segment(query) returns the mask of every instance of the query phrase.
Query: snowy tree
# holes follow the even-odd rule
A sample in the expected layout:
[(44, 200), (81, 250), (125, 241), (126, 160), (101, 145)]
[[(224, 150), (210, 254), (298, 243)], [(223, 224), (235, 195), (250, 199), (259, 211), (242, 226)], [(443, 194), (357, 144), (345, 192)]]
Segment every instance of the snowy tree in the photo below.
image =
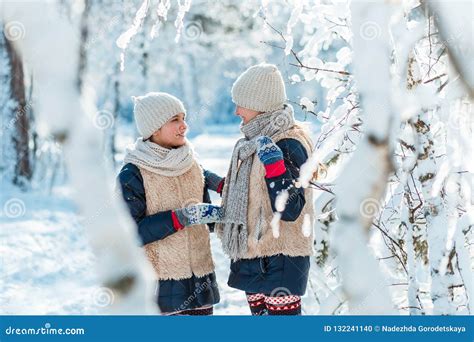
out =
[[(111, 313), (140, 313), (153, 312), (153, 287), (150, 276), (151, 272), (143, 254), (134, 245), (136, 239), (133, 229), (133, 225), (117, 193), (112, 191), (112, 186), (103, 180), (110, 178), (107, 170), (101, 162), (102, 152), (96, 147), (101, 145), (101, 132), (95, 128), (91, 116), (94, 112), (94, 105), (88, 97), (82, 93), (82, 73), (86, 65), (84, 61), (80, 62), (85, 56), (77, 51), (84, 51), (80, 46), (85, 43), (84, 39), (85, 35), (76, 35), (74, 26), (57, 13), (57, 3), (53, 2), (46, 5), (41, 3), (29, 4), (6, 3), (2, 13), (4, 22), (19, 21), (27, 33), (18, 43), (18, 49), (33, 69), (38, 87), (42, 90), (38, 97), (38, 118), (48, 124), (48, 128), (55, 139), (64, 145), (64, 152), (71, 179), (76, 189), (88, 189), (76, 192), (75, 197), (82, 213), (86, 218), (84, 224), (89, 235), (92, 247), (98, 258), (98, 272), (104, 285), (115, 299)], [(48, 79), (54, 79), (55, 83), (48, 83)], [(43, 16), (37, 16), (40, 10)], [(102, 210), (97, 214), (97, 207)]]
[[(310, 281), (323, 313), (344, 312), (344, 294), (339, 286), (342, 282), (344, 291), (348, 291), (342, 278), (350, 276), (350, 267), (343, 270), (344, 250), (349, 242), (341, 243), (341, 224), (348, 193), (354, 201), (352, 208), (360, 211), (369, 235), (368, 246), (377, 257), (382, 271), (391, 288), (392, 298), (399, 310), (407, 310), (412, 314), (431, 312), (448, 314), (469, 311), (469, 299), (472, 295), (472, 260), (468, 257), (472, 239), (472, 206), (467, 199), (471, 196), (472, 165), (456, 156), (461, 151), (472, 156), (472, 149), (467, 141), (472, 132), (471, 98), (470, 97), (467, 56), (473, 56), (467, 41), (471, 35), (452, 24), (466, 22), (463, 13), (469, 13), (467, 1), (452, 11), (459, 19), (444, 15), (451, 10), (444, 8), (435, 16), (417, 1), (408, 1), (395, 7), (384, 23), (378, 21), (379, 16), (354, 24), (360, 14), (353, 10), (363, 3), (355, 0), (352, 8), (345, 2), (321, 2), (303, 1), (289, 4), (292, 14), (285, 30), (270, 24), (271, 29), (278, 33), (285, 46), (280, 48), (289, 57), (288, 64), (300, 70), (290, 78), (296, 82), (315, 82), (327, 89), (326, 109), (318, 113), (311, 112), (317, 100), (302, 99), (300, 104), (323, 123), (316, 140), (316, 152), (302, 170), (302, 185), (315, 188), (318, 220), (315, 225), (315, 260)], [(377, 181), (368, 170), (374, 169), (387, 175), (386, 182), (378, 181), (378, 194), (357, 200), (353, 196), (357, 184), (368, 175), (371, 182)], [(393, 116), (387, 138), (375, 139), (371, 137), (371, 126), (378, 131), (384, 127), (379, 121), (386, 112), (388, 103), (392, 103), (392, 112), (400, 116), (400, 126)], [(385, 44), (384, 70), (372, 71), (383, 54), (372, 57), (368, 54), (369, 48), (356, 49), (361, 42)], [(364, 152), (366, 143), (382, 146), (388, 159), (385, 168), (374, 160), (376, 153)], [(326, 168), (324, 183), (311, 181), (315, 168), (322, 163)], [(450, 68), (448, 55), (453, 58), (460, 57), (466, 66)], [(372, 74), (377, 76), (372, 82), (374, 88), (367, 93), (361, 86)], [(452, 31), (444, 32), (445, 38), (440, 37), (435, 20), (443, 30), (449, 27)], [(343, 170), (353, 167), (349, 179), (345, 179)], [(376, 191), (366, 182), (363, 191)], [(364, 73), (357, 73), (358, 65), (367, 67)], [(460, 217), (464, 228), (455, 227)], [(358, 290), (365, 291), (371, 287), (361, 286)], [(464, 71), (458, 77), (453, 70)], [(272, 19), (268, 14), (265, 19), (270, 23)], [(451, 172), (448, 166), (457, 165)], [(443, 7), (436, 1), (434, 7)], [(362, 311), (371, 309), (358, 306)], [(385, 89), (385, 99), (380, 93)], [(405, 286), (406, 292), (399, 291)]]

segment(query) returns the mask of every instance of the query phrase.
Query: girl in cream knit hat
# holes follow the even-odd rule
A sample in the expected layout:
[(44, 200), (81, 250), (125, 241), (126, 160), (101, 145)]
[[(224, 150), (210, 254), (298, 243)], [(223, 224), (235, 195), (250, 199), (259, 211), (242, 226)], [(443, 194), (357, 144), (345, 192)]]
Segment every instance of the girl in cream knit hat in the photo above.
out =
[[(216, 228), (221, 238), (224, 250), (231, 259), (231, 270), (228, 282), (229, 286), (245, 291), (252, 315), (297, 315), (301, 313), (301, 297), (305, 292), (307, 283), (313, 240), (312, 233), (302, 229), (303, 222), (311, 224), (313, 217), (313, 207), (311, 191), (299, 188), (296, 183), (301, 165), (305, 162), (312, 151), (312, 144), (308, 135), (295, 121), (292, 106), (286, 103), (286, 94), (284, 81), (277, 67), (270, 64), (260, 64), (251, 67), (238, 77), (232, 88), (232, 99), (236, 106), (236, 113), (242, 120), (240, 128), (244, 136), (235, 145), (222, 196), (223, 200), (224, 219)], [(276, 205), (277, 197), (281, 192), (286, 200), (284, 208)], [(271, 222), (277, 215), (279, 229), (272, 228)]]
[(221, 180), (210, 172), (204, 172), (194, 157), (193, 150), (186, 138), (187, 125), (185, 121), (186, 111), (181, 101), (172, 95), (165, 93), (151, 93), (135, 98), (134, 115), (138, 131), (141, 135), (133, 147), (127, 150), (123, 166), (118, 177), (124, 199), (137, 226), (137, 231), (148, 258), (154, 269), (158, 285), (157, 305), (164, 314), (195, 315), (210, 315), (213, 311), (213, 305), (219, 302), (219, 296), (210, 247), (208, 223), (211, 225), (221, 219), (221, 207), (210, 205), (208, 189), (218, 191)]

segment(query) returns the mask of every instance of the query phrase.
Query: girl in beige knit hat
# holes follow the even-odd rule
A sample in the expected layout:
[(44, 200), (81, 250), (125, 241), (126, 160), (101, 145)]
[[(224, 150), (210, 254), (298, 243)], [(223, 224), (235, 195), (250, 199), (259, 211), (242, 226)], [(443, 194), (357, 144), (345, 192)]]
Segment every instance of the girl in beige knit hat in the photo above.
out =
[[(229, 286), (245, 291), (252, 315), (297, 315), (301, 313), (301, 296), (305, 293), (308, 277), (313, 241), (312, 229), (303, 229), (303, 222), (307, 225), (313, 221), (313, 207), (311, 190), (298, 187), (296, 181), (299, 176), (300, 167), (305, 163), (312, 150), (312, 144), (308, 135), (295, 121), (292, 106), (286, 103), (286, 94), (284, 81), (277, 67), (270, 64), (260, 64), (251, 67), (238, 77), (232, 88), (232, 99), (236, 106), (235, 114), (242, 118), (240, 129), (244, 136), (235, 145), (222, 196), (223, 200), (224, 220), (216, 226), (225, 252), (231, 259), (231, 270), (228, 282)], [(277, 204), (278, 194), (282, 196)]]
[(210, 315), (213, 311), (213, 305), (219, 302), (219, 296), (210, 247), (209, 226), (221, 219), (221, 208), (210, 204), (208, 189), (220, 191), (222, 181), (215, 175), (202, 169), (196, 160), (191, 145), (186, 139), (187, 126), (185, 108), (180, 100), (168, 93), (150, 93), (135, 99), (134, 115), (138, 131), (141, 135), (132, 148), (127, 150), (123, 166), (118, 177), (125, 201), (136, 224), (138, 233), (149, 260), (153, 266), (158, 284), (157, 304), (163, 314), (194, 315)]

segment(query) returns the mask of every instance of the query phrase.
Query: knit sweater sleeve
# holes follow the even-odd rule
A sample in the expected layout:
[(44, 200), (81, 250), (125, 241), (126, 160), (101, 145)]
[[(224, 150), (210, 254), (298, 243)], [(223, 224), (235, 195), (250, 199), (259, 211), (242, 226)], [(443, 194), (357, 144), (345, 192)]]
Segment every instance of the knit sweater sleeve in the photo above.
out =
[(163, 239), (177, 231), (173, 224), (172, 211), (169, 210), (146, 216), (146, 203), (145, 190), (143, 184), (143, 179), (138, 168), (134, 165), (129, 163), (122, 168), (118, 176), (118, 182), (121, 188), (123, 197), (129, 209), (131, 215), (137, 225), (139, 237), (143, 245)]
[(275, 207), (275, 202), (278, 195), (282, 190), (288, 190), (288, 198), (285, 209), (282, 213), (281, 220), (286, 221), (295, 221), (299, 216), (306, 202), (303, 188), (297, 188), (293, 185), (299, 176), (300, 167), (305, 163), (308, 158), (307, 151), (299, 141), (295, 139), (282, 139), (276, 143), (283, 153), (284, 159), (284, 164), (286, 169), (284, 173), (278, 176), (270, 178), (265, 178), (269, 196), (273, 212), (277, 211)]

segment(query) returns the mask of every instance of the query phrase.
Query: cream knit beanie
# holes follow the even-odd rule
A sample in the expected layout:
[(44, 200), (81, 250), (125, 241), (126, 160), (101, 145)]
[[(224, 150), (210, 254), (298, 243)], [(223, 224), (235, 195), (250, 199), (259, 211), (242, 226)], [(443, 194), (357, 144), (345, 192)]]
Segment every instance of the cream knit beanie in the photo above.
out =
[(183, 103), (177, 98), (169, 94), (162, 92), (151, 92), (143, 96), (132, 97), (135, 103), (134, 110), (135, 121), (138, 131), (143, 138), (147, 139), (167, 122), (173, 116), (180, 113), (186, 113)]
[(281, 74), (276, 66), (272, 64), (262, 63), (251, 67), (241, 74), (234, 83), (231, 91), (233, 102), (237, 105), (246, 108), (261, 112), (269, 112), (282, 108), (286, 100), (286, 96), (285, 85)]

